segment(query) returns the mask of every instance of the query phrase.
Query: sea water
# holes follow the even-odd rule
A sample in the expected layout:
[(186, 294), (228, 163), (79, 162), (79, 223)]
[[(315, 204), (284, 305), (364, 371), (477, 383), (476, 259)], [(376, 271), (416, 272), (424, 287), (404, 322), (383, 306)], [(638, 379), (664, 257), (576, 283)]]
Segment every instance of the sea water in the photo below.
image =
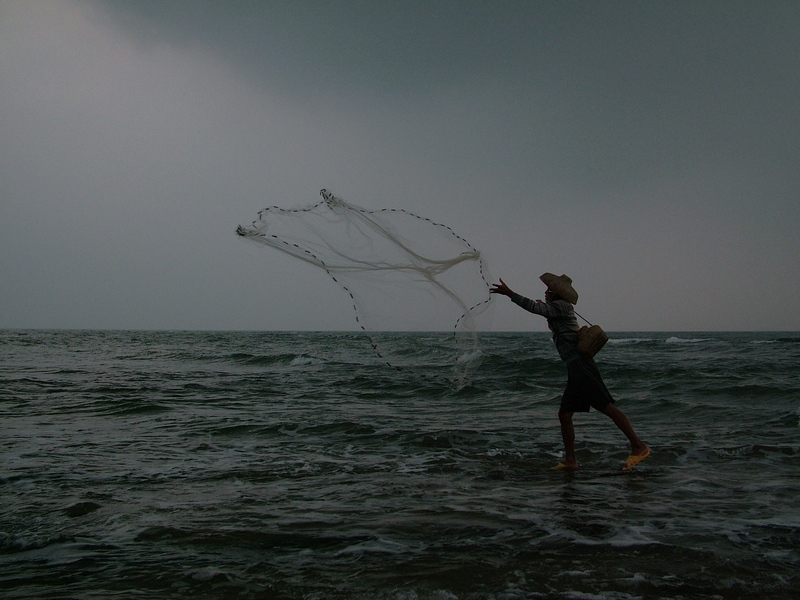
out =
[(429, 360), (397, 370), (375, 357), (368, 339), (357, 333), (247, 333), (55, 331), (0, 331), (0, 596), (7, 598), (436, 598), (796, 598), (800, 587), (800, 335), (787, 333), (614, 333), (596, 360), (619, 406), (654, 453), (630, 473), (619, 471), (628, 453), (627, 441), (607, 417), (594, 411), (576, 416), (578, 472), (553, 471), (562, 451), (557, 411), (566, 371), (545, 333), (482, 335), (482, 362), (458, 386), (443, 380), (443, 333), (397, 335), (391, 342)]

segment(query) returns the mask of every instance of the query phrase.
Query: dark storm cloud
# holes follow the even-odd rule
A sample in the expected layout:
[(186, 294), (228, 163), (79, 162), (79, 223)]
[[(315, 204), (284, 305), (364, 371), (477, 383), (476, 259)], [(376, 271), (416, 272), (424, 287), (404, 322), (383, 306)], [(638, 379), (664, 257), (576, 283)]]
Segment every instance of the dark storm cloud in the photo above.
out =
[(261, 86), (280, 92), (307, 106), (328, 105), (343, 111), (375, 111), (453, 87), (466, 95), (475, 89), (496, 86), (508, 94), (506, 106), (496, 104), (484, 118), (499, 124), (519, 122), (533, 136), (545, 136), (549, 158), (565, 176), (581, 173), (596, 183), (612, 185), (642, 173), (723, 161), (729, 165), (761, 164), (768, 170), (789, 166), (799, 125), (778, 116), (794, 114), (800, 79), (798, 37), (794, 33), (800, 11), (793, 3), (489, 2), (129, 2), (102, 4), (124, 29), (145, 44), (160, 42), (212, 50)]
[[(540, 294), (537, 277), (544, 270), (571, 273), (583, 300), (609, 329), (800, 329), (800, 274), (794, 258), (800, 251), (795, 225), (800, 221), (800, 148), (800, 4), (791, 2), (322, 2), (94, 1), (32, 2), (0, 0), (0, 278), (15, 282), (0, 289), (0, 326), (59, 326), (182, 328), (339, 328), (351, 325), (349, 309), (321, 276), (242, 245), (231, 232), (265, 206), (313, 202), (321, 186), (368, 208), (403, 207), (447, 223), (482, 250), (494, 274), (534, 297)], [(748, 309), (758, 289), (789, 303), (784, 315)], [(498, 302), (496, 328), (540, 327)]]
[(418, 2), (231, 2), (123, 2), (105, 6), (124, 28), (146, 43), (156, 41), (210, 47), (267, 84), (323, 94), (327, 88), (343, 88), (357, 92), (368, 90), (394, 94), (449, 79), (484, 77), (493, 72), (501, 72), (516, 48), (521, 30), (537, 23), (527, 21), (532, 15), (524, 5), (507, 5), (499, 9), (488, 3)]

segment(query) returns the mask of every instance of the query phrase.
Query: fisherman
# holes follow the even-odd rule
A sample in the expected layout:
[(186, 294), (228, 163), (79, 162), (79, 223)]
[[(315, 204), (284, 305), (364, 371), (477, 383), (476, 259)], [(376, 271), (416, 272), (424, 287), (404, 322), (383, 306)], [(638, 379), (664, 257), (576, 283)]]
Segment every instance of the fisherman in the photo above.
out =
[(622, 470), (631, 469), (650, 455), (649, 447), (638, 437), (626, 415), (614, 406), (614, 400), (604, 383), (593, 358), (577, 351), (579, 329), (573, 306), (577, 303), (578, 295), (572, 286), (572, 280), (566, 275), (557, 276), (551, 273), (545, 273), (539, 279), (547, 286), (545, 301), (529, 299), (511, 290), (502, 279), (491, 287), (491, 292), (509, 297), (514, 303), (528, 311), (545, 317), (552, 334), (559, 355), (566, 365), (568, 374), (568, 381), (562, 397), (558, 414), (565, 451), (564, 461), (556, 465), (558, 469), (578, 469), (574, 448), (575, 436), (572, 419), (575, 412), (588, 412), (592, 407), (610, 417), (631, 443), (631, 452)]

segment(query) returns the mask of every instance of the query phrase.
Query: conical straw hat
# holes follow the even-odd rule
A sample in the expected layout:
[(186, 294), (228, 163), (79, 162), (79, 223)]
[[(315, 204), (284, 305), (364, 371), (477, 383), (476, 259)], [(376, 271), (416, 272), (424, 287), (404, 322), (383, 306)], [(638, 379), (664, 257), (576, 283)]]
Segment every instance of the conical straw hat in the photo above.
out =
[(551, 273), (545, 273), (539, 278), (548, 288), (554, 292), (561, 298), (574, 305), (578, 303), (578, 295), (572, 286), (572, 282), (571, 278), (564, 274), (557, 276)]

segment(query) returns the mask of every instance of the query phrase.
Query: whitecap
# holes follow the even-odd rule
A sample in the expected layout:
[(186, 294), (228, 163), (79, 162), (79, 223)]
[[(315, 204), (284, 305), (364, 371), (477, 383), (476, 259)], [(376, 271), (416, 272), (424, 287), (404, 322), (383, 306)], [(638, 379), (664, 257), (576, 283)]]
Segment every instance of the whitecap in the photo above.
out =
[(702, 338), (684, 338), (673, 336), (666, 339), (666, 344), (691, 344), (708, 341)]
[(473, 351), (467, 351), (462, 353), (458, 355), (457, 362), (460, 364), (466, 364), (473, 363), (477, 361), (482, 361), (484, 354), (480, 349), (477, 349)]

